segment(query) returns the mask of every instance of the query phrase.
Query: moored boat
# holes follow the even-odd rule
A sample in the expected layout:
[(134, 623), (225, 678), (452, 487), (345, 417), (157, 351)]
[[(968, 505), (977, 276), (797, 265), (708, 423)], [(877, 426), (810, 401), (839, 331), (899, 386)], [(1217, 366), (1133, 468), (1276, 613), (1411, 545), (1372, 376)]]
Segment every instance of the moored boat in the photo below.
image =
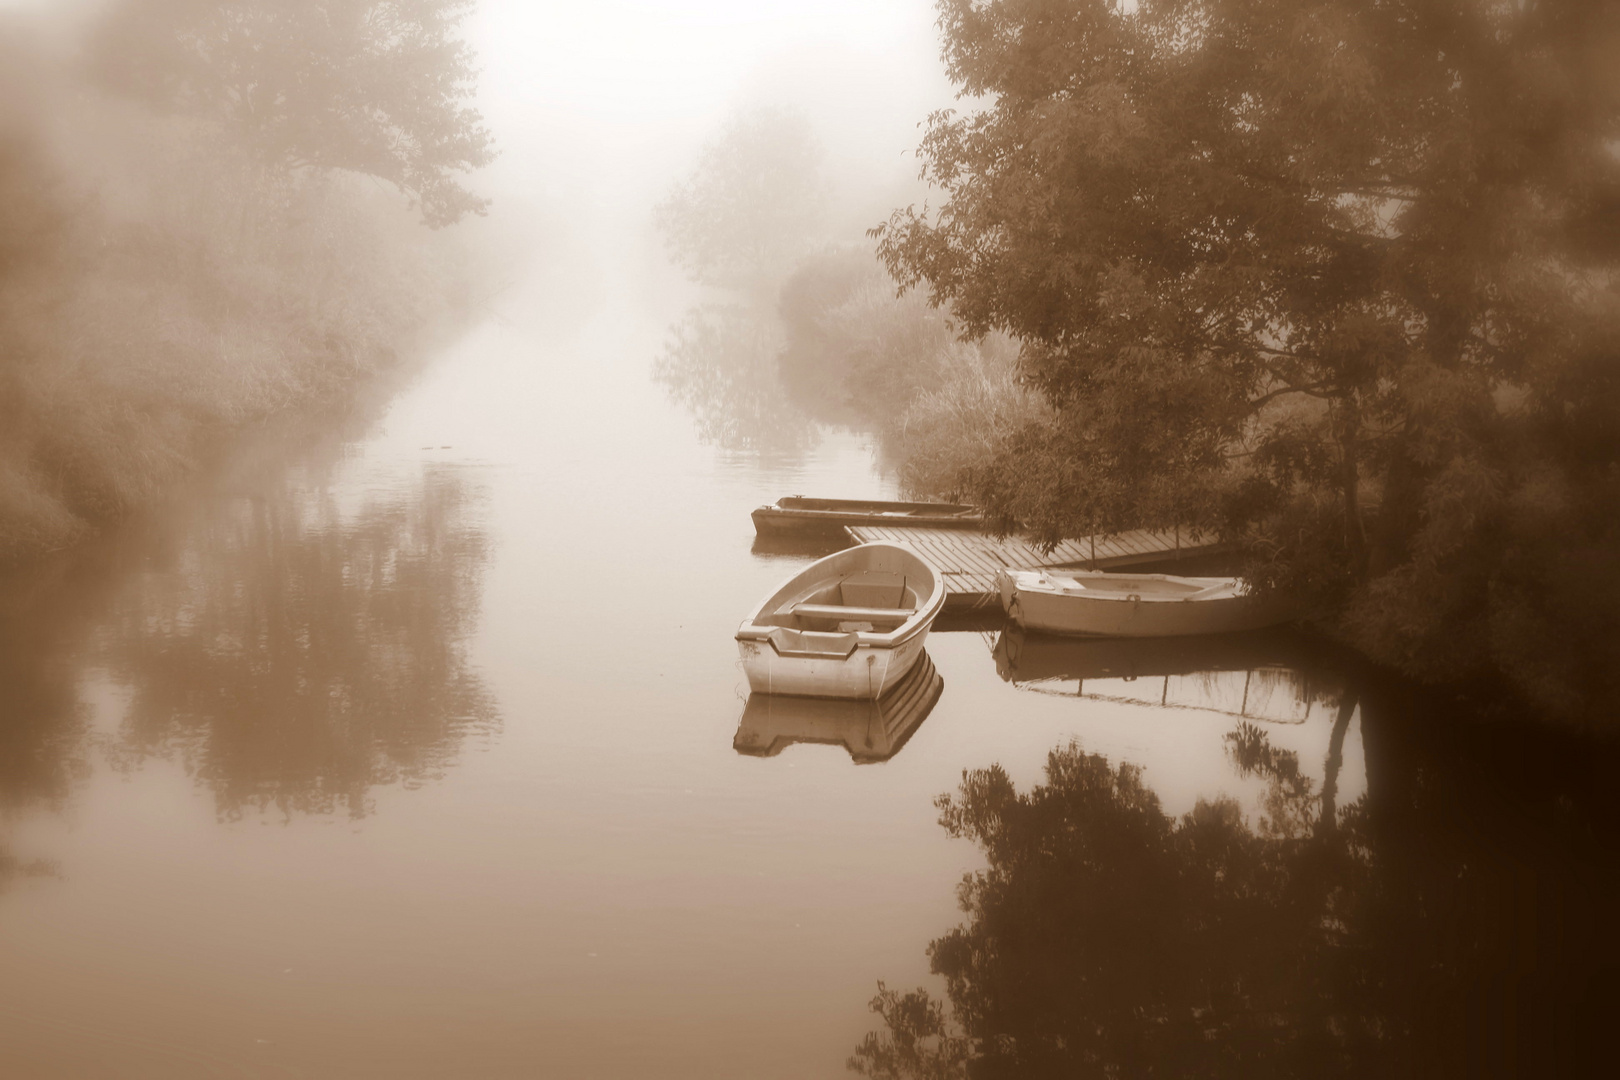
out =
[(737, 753), (762, 757), (775, 756), (788, 746), (799, 743), (842, 745), (858, 765), (886, 761), (900, 751), (930, 713), (943, 691), (943, 681), (925, 651), (899, 682), (877, 700), (844, 700), (772, 694), (750, 694), (732, 744)]
[(1127, 637), (1166, 637), (1254, 630), (1290, 621), (1299, 615), (1294, 605), (1284, 597), (1252, 595), (1241, 578), (1215, 577), (1179, 577), (1161, 574), (1132, 574), (1097, 571), (1042, 569), (1000, 571), (996, 578), (1004, 610), (1018, 627), (1046, 633)]
[(735, 635), (752, 692), (874, 700), (899, 682), (921, 656), (926, 633), (945, 602), (944, 577), (907, 545), (879, 542), (852, 547), (820, 559), (784, 582), (748, 615)]
[(811, 533), (841, 533), (845, 527), (853, 525), (903, 525), (952, 528), (979, 528), (983, 522), (982, 512), (975, 506), (951, 503), (826, 499), (791, 496), (778, 499), (776, 503), (759, 507), (750, 515), (760, 536)]

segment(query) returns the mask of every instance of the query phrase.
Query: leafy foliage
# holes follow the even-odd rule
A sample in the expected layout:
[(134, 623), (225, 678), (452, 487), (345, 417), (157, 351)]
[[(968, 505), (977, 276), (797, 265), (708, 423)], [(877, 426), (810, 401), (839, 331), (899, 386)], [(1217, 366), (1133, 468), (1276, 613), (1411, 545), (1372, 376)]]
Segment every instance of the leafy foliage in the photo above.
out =
[(457, 309), (473, 269), (458, 237), (421, 230), (394, 194), (349, 173), (313, 171), (298, 175), (266, 167), (256, 151), (187, 117), (162, 116), (92, 93), (22, 26), (0, 44), (0, 565), (68, 545), (105, 521), (145, 504), (176, 479), (217, 456), (225, 438), (279, 413), (351, 404), (368, 378), (414, 359)]
[(692, 173), (655, 208), (655, 222), (672, 256), (694, 282), (737, 289), (773, 288), (780, 277), (810, 244), (821, 221), (826, 198), (819, 147), (805, 116), (782, 109), (763, 108), (731, 117), (717, 139), (705, 146)]
[(343, 169), (378, 177), (413, 195), (427, 224), (438, 227), (482, 211), (488, 203), (458, 184), (452, 174), (481, 167), (493, 158), (491, 137), (467, 101), (473, 91), (475, 72), (471, 49), (454, 35), (474, 0), (120, 0), (103, 17), (92, 52), (96, 70), (105, 84), (160, 108), (213, 121), (225, 127), (233, 138), (254, 147), (265, 163), (285, 168)]
[(1045, 399), (1016, 381), (1016, 344), (1000, 333), (964, 341), (948, 312), (933, 307), (914, 292), (896, 296), (894, 284), (863, 245), (847, 245), (816, 252), (800, 261), (781, 288), (778, 307), (786, 338), (778, 368), (789, 394), (820, 421), (850, 425), (876, 433), (884, 455), (895, 460), (903, 490), (918, 497), (953, 497), (964, 488), (964, 479), (989, 462), (996, 447), (1031, 418), (1045, 414)]
[(1615, 4), (1550, 0), (1508, 6), (1413, 0), (940, 0), (948, 71), (979, 107), (934, 115), (922, 145), (926, 176), (949, 196), (937, 211), (902, 210), (880, 231), (882, 255), (896, 278), (949, 305), (971, 334), (999, 328), (1021, 339), (1024, 376), (1056, 407), (1055, 419), (1030, 424), (974, 486), (1003, 523), (1021, 522), (1045, 539), (1183, 523), (1243, 543), (1255, 580), (1344, 606), (1344, 630), (1376, 657), (1438, 679), (1500, 669), (1549, 711), (1596, 720), (1620, 663), (1620, 331), (1619, 267), (1620, 82), (1611, 78), (1620, 20)]

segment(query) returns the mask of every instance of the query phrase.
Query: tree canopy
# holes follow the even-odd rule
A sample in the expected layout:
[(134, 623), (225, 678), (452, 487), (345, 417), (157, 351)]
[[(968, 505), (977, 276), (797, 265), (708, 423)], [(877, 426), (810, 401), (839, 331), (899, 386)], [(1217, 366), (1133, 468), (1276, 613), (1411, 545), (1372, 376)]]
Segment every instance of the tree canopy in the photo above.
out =
[(1006, 525), (1018, 521), (1045, 539), (1147, 526), (1194, 525), (1240, 543), (1256, 581), (1308, 593), (1342, 613), (1338, 625), (1372, 655), (1435, 678), (1502, 670), (1550, 711), (1590, 717), (1620, 683), (1620, 291), (1620, 77), (1620, 6), (1610, 0), (1529, 0), (1521, 4), (1397, 0), (940, 0), (945, 61), (972, 107), (932, 116), (922, 147), (925, 176), (946, 195), (937, 210), (901, 210), (880, 231), (880, 253), (902, 284), (923, 285), (974, 333), (1000, 328), (1021, 339), (1024, 376), (1056, 406), (1056, 420), (1025, 427), (968, 483)]
[(825, 209), (826, 191), (822, 170), (822, 152), (804, 115), (784, 109), (762, 108), (730, 117), (719, 136), (703, 148), (693, 171), (655, 208), (655, 222), (672, 256), (692, 281), (735, 289), (772, 285), (810, 245)]
[(488, 202), (458, 184), (453, 174), (485, 166), (493, 157), (491, 136), (470, 104), (476, 74), (470, 47), (454, 33), (475, 0), (117, 0), (101, 22), (91, 54), (102, 82), (163, 109), (200, 117), (223, 125), (268, 163), (284, 167), (351, 170), (391, 182), (414, 199), (428, 225), (442, 226), (483, 210)]

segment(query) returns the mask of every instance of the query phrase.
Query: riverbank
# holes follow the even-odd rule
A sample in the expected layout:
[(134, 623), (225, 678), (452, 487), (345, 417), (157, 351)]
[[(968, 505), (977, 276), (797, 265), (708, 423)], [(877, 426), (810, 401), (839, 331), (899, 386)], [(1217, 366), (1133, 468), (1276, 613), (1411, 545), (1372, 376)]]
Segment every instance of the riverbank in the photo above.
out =
[(0, 564), (17, 563), (68, 546), (158, 497), (170, 485), (216, 458), (240, 432), (285, 414), (338, 408), (378, 373), (407, 366), (469, 314), (477, 271), (466, 241), (448, 231), (429, 231), (398, 192), (349, 173), (273, 168), (211, 126), (87, 91), (67, 66), (22, 56), (24, 46), (13, 43), (0, 59), (0, 302)]

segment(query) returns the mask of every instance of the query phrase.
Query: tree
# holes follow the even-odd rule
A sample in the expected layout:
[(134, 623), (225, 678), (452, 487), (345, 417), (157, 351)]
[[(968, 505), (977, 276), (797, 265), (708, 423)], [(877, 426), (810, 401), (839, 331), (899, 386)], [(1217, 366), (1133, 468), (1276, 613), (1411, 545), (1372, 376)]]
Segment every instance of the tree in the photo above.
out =
[(932, 116), (922, 147), (926, 176), (947, 194), (938, 211), (899, 211), (879, 230), (881, 255), (902, 284), (923, 284), (974, 333), (1000, 328), (1021, 339), (1024, 376), (1055, 405), (1056, 420), (1024, 428), (970, 484), (1006, 526), (1019, 521), (1045, 539), (1177, 524), (1210, 530), (1243, 545), (1251, 578), (1336, 605), (1341, 630), (1376, 657), (1437, 679), (1501, 670), (1551, 712), (1596, 718), (1620, 667), (1620, 232), (1620, 81), (1611, 76), (1620, 37), (1620, 7), (1610, 0), (1535, 0), (1507, 6), (1424, 0), (940, 0), (946, 66), (978, 108)]
[(162, 109), (212, 120), (241, 141), (265, 164), (285, 169), (347, 170), (378, 177), (410, 195), (428, 224), (438, 228), (484, 210), (488, 202), (462, 187), (452, 175), (483, 166), (493, 159), (492, 140), (477, 111), (466, 104), (476, 80), (472, 51), (454, 32), (473, 6), (473, 0), (120, 0), (104, 15), (91, 48), (97, 72), (103, 83)]
[(826, 192), (822, 172), (822, 154), (806, 117), (792, 111), (764, 108), (731, 117), (718, 138), (704, 147), (694, 170), (655, 209), (655, 223), (673, 257), (694, 282), (733, 288), (771, 286), (809, 246), (824, 211)]

